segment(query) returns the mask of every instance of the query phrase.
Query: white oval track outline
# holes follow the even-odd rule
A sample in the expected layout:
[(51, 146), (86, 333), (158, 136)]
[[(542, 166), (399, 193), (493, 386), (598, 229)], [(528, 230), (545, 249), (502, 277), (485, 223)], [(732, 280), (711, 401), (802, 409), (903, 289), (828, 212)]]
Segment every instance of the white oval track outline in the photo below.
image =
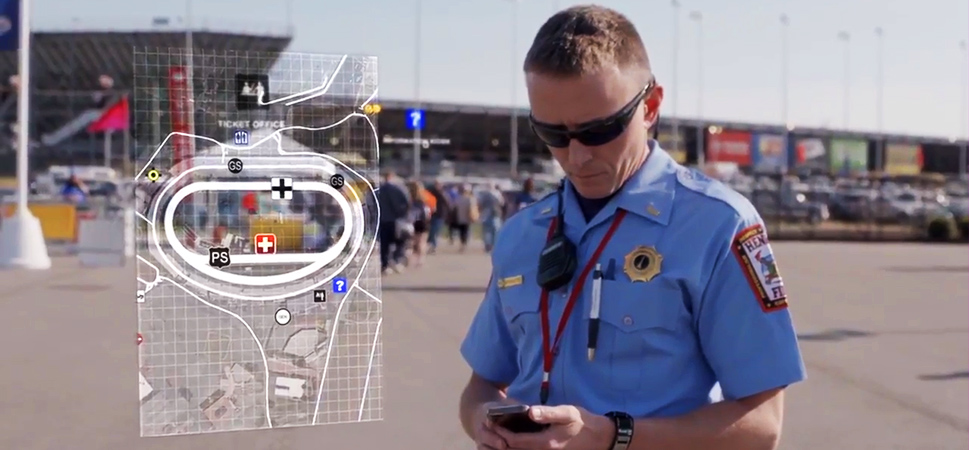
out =
[[(317, 283), (292, 292), (259, 297), (226, 292), (203, 284), (189, 277), (172, 262), (161, 248), (157, 227), (155, 227), (158, 211), (158, 204), (165, 196), (168, 191), (187, 175), (200, 170), (222, 170), (225, 166), (196, 166), (187, 169), (174, 178), (170, 180), (158, 195), (151, 209), (151, 216), (149, 224), (151, 231), (151, 239), (156, 251), (156, 257), (161, 260), (162, 264), (176, 275), (187, 282), (199, 288), (214, 294), (237, 300), (250, 301), (276, 301), (306, 293), (325, 284), (344, 271), (353, 260), (360, 249), (365, 232), (364, 227), (360, 227), (358, 232), (354, 238), (350, 254), (337, 270)], [(279, 170), (296, 168), (300, 169), (323, 170), (322, 166), (301, 164), (283, 164), (281, 165), (267, 165), (249, 166), (250, 168), (275, 169)], [(361, 224), (364, 220), (362, 205), (362, 200), (353, 189), (349, 189), (355, 200), (354, 209), (354, 214)], [(369, 186), (369, 182), (355, 171), (348, 168), (350, 172), (364, 180)], [(376, 200), (376, 192), (371, 188), (371, 195)], [(375, 238), (371, 245), (371, 252), (376, 242)], [(347, 168), (344, 164), (334, 159), (338, 163)], [(379, 221), (379, 206), (377, 206), (378, 216)]]
[(342, 195), (327, 183), (319, 182), (293, 182), (293, 191), (312, 191), (323, 192), (334, 198), (340, 206), (344, 219), (344, 231), (334, 245), (321, 253), (286, 254), (282, 253), (262, 255), (258, 254), (244, 254), (232, 256), (233, 263), (250, 264), (263, 264), (301, 262), (311, 263), (302, 268), (282, 274), (255, 276), (242, 275), (221, 270), (209, 265), (208, 256), (191, 251), (182, 245), (174, 230), (174, 218), (177, 207), (186, 197), (196, 192), (205, 191), (269, 191), (272, 187), (268, 181), (210, 181), (192, 183), (177, 191), (167, 205), (163, 224), (166, 239), (176, 253), (193, 268), (212, 278), (223, 282), (240, 285), (265, 287), (294, 282), (310, 275), (336, 260), (347, 246), (353, 229), (351, 204)]

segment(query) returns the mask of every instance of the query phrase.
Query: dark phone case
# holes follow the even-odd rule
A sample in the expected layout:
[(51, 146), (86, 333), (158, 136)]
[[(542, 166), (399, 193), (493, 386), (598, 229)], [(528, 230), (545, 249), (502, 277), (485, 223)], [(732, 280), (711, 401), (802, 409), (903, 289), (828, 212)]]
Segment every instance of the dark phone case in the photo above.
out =
[(540, 424), (533, 421), (529, 416), (527, 407), (521, 408), (510, 408), (506, 407), (504, 411), (498, 410), (493, 413), (489, 411), (489, 417), (493, 420), (495, 424), (514, 433), (533, 433), (542, 431), (549, 427), (547, 424)]

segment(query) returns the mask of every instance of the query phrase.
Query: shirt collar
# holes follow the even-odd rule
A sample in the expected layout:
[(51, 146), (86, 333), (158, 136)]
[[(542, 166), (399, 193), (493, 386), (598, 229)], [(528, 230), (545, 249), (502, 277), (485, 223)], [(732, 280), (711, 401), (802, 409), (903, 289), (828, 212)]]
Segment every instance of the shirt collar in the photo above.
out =
[[(668, 225), (671, 215), (675, 190), (675, 177), (670, 175), (675, 173), (674, 162), (667, 152), (660, 147), (656, 141), (649, 140), (650, 152), (646, 160), (599, 213), (586, 225), (574, 189), (567, 185), (564, 191), (565, 222), (570, 227), (589, 229), (612, 218), (618, 208), (622, 208), (631, 214), (635, 214), (662, 225)], [(556, 215), (555, 203), (544, 209), (535, 218), (543, 220)]]

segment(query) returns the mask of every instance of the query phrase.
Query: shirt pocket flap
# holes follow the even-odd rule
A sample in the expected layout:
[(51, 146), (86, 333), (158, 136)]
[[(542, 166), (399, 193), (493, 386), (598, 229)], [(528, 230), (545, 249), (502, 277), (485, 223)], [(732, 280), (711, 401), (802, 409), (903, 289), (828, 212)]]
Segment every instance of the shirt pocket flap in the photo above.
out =
[(688, 316), (683, 300), (683, 291), (678, 287), (655, 280), (650, 283), (605, 280), (603, 283), (600, 313), (600, 319), (624, 333), (634, 333), (652, 329), (676, 330), (684, 324)]

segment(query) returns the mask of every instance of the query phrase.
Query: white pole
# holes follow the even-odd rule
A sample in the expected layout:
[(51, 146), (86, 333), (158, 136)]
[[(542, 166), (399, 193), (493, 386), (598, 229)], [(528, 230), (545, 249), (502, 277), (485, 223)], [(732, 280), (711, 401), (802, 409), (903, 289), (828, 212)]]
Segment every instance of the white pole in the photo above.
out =
[(704, 100), (703, 81), (704, 76), (703, 65), (704, 60), (703, 53), (703, 28), (702, 13), (699, 11), (694, 11), (690, 13), (690, 19), (695, 21), (697, 25), (697, 92), (697, 117), (698, 121), (697, 130), (698, 165), (702, 167), (705, 162), (704, 142), (703, 133), (705, 126), (703, 122), (703, 98)]
[(875, 162), (875, 170), (881, 172), (884, 159), (885, 144), (884, 127), (883, 123), (884, 117), (884, 87), (885, 83), (884, 76), (884, 30), (880, 27), (876, 27), (875, 32), (877, 39), (877, 57), (876, 66), (877, 74), (876, 121), (878, 136), (876, 143)]
[(673, 8), (673, 38), (672, 43), (673, 51), (671, 84), (672, 82), (671, 93), (671, 104), (672, 128), (674, 144), (672, 151), (680, 151), (681, 146), (680, 141), (679, 129), (678, 106), (678, 62), (679, 40), (679, 12), (680, 4), (678, 0), (672, 0), (671, 4)]
[[(420, 68), (421, 64), (422, 17), (422, 0), (417, 0), (416, 4), (415, 37), (415, 64), (414, 68), (415, 74), (414, 88), (415, 104), (415, 109), (421, 110), (421, 95), (420, 88), (421, 72)], [(415, 127), (413, 131), (413, 177), (419, 178), (421, 174), (421, 159), (422, 137), (420, 127)], [(409, 116), (406, 120), (413, 120)], [(422, 126), (424, 121), (422, 117)]]
[(785, 14), (781, 14), (780, 21), (782, 26), (781, 31), (781, 54), (782, 58), (781, 77), (781, 110), (782, 124), (786, 129), (790, 129), (789, 114), (789, 46), (788, 39), (789, 17)]
[(30, 212), (28, 205), (29, 183), (29, 157), (30, 141), (29, 136), (30, 54), (31, 23), (30, 8), (32, 0), (22, 0), (20, 6), (19, 65), (18, 120), (18, 140), (17, 175), (18, 179), (17, 200), (17, 208), (14, 215), (0, 222), (0, 266), (15, 268), (42, 270), (49, 269), (52, 264), (48, 252), (40, 221)]
[(112, 167), (111, 166), (112, 152), (112, 144), (113, 130), (108, 130), (104, 135), (104, 146), (103, 150), (104, 156), (104, 166), (108, 168)]
[(845, 130), (849, 129), (850, 93), (850, 35), (847, 31), (838, 32), (838, 39), (844, 43), (844, 56), (843, 105), (843, 126)]
[[(781, 60), (782, 64), (781, 71), (781, 111), (782, 125), (784, 128), (784, 138), (785, 152), (792, 146), (791, 139), (791, 131), (793, 127), (790, 121), (789, 114), (789, 33), (789, 17), (785, 14), (781, 14), (780, 18), (781, 28)], [(792, 168), (796, 162), (788, 161), (786, 169)]]
[(517, 54), (518, 36), (518, 28), (519, 0), (512, 0), (513, 4), (512, 20), (511, 79), (511, 98), (510, 131), (510, 172), (513, 178), (517, 178), (518, 174), (519, 153), (518, 140), (518, 113), (516, 104), (517, 98), (517, 84), (520, 67)]
[[(961, 71), (960, 82), (962, 90), (961, 105), (960, 123), (962, 127), (962, 139), (969, 139), (969, 53), (967, 53), (967, 42), (964, 40), (959, 42)], [(959, 173), (963, 175), (967, 173), (967, 159), (969, 159), (969, 142), (966, 142), (960, 152), (960, 164)]]

